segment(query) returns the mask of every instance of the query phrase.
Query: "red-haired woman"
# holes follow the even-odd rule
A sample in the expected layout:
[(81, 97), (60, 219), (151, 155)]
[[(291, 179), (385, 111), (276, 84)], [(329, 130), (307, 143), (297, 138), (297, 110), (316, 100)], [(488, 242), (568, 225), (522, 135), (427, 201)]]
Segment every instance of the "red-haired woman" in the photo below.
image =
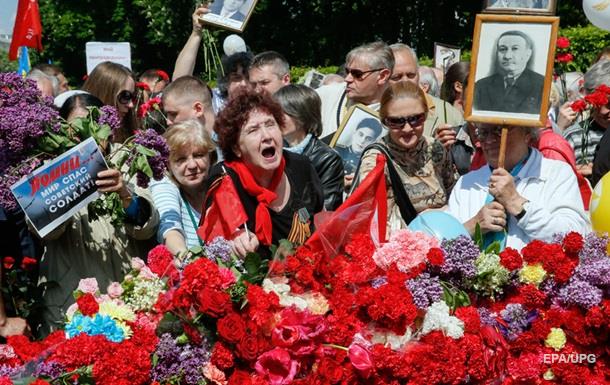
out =
[[(234, 183), (239, 198), (247, 216), (246, 224), (234, 229), (230, 237), (233, 243), (233, 250), (238, 256), (243, 256), (258, 249), (260, 245), (269, 246), (284, 238), (300, 245), (311, 234), (314, 214), (322, 210), (324, 201), (321, 183), (310, 161), (301, 155), (283, 151), (282, 133), (281, 128), (284, 124), (282, 107), (267, 94), (244, 90), (232, 98), (216, 119), (215, 126), (224, 160), (211, 169), (206, 192), (206, 208), (214, 203), (222, 205), (229, 203), (226, 195), (218, 194), (212, 186), (217, 186), (220, 178), (225, 175), (229, 175)], [(200, 234), (212, 225), (208, 209)]]

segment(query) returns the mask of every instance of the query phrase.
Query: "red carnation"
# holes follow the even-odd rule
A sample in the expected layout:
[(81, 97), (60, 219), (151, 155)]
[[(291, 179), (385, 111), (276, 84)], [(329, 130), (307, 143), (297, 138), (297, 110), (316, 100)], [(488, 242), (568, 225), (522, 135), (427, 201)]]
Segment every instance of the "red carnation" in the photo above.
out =
[(169, 77), (167, 73), (165, 71), (161, 70), (157, 70), (156, 72), (159, 77), (163, 80), (167, 82), (169, 81)]
[(12, 380), (8, 377), (0, 377), (0, 385), (13, 385), (13, 384)]
[(566, 37), (562, 37), (564, 36), (557, 38), (557, 42), (556, 45), (558, 49), (566, 49), (570, 47), (570, 40)]
[(442, 266), (444, 262), (444, 253), (442, 249), (438, 248), (434, 247), (436, 248), (430, 248), (427, 254), (427, 259), (429, 263), (433, 266)]
[(587, 107), (587, 103), (582, 99), (581, 99), (574, 101), (570, 106), (570, 108), (574, 111), (578, 113), (582, 113)]
[(97, 385), (142, 385), (150, 383), (150, 377), (151, 361), (149, 352), (141, 347), (129, 342), (124, 342), (120, 344), (112, 344), (110, 349), (103, 352), (93, 365), (92, 375)]
[(568, 63), (572, 62), (574, 58), (572, 54), (570, 53), (558, 53), (556, 56), (556, 61), (560, 63)]
[(584, 240), (581, 234), (574, 232), (569, 232), (564, 238), (562, 244), (564, 249), (566, 253), (573, 254), (578, 254), (584, 245)]
[(158, 245), (151, 250), (148, 254), (147, 261), (148, 266), (152, 272), (156, 274), (160, 277), (168, 276), (174, 281), (178, 279), (178, 273), (174, 265), (174, 260), (173, 256), (169, 250), (163, 245)]
[(220, 336), (229, 342), (234, 343), (238, 342), (244, 337), (245, 333), (245, 323), (242, 319), (237, 313), (232, 312), (224, 317), (219, 319), (217, 325), (217, 329)]
[(523, 265), (523, 260), (521, 256), (518, 251), (512, 248), (508, 247), (499, 254), (501, 265), (507, 269), (507, 270), (512, 271), (521, 268)]
[(527, 263), (531, 265), (541, 263), (544, 257), (543, 249), (546, 244), (545, 242), (538, 240), (534, 240), (525, 246), (521, 251), (523, 258)]
[(142, 104), (141, 104), (138, 110), (137, 116), (140, 118), (142, 118), (148, 113), (150, 106), (148, 103), (144, 103)]
[(585, 96), (585, 101), (597, 108), (599, 108), (608, 104), (608, 96), (605, 92), (601, 92), (597, 90), (592, 93)]
[(222, 370), (226, 370), (234, 366), (234, 358), (231, 350), (226, 347), (222, 342), (217, 342), (214, 346), (211, 357), (211, 362), (216, 366)]
[(148, 84), (144, 82), (136, 82), (135, 87), (139, 89), (146, 90), (144, 91), (149, 91), (151, 90)]
[(82, 315), (87, 316), (92, 316), (96, 314), (99, 310), (99, 305), (93, 294), (87, 293), (77, 298), (76, 302), (80, 311)]
[(480, 328), (480, 317), (478, 311), (475, 307), (471, 306), (461, 307), (455, 310), (455, 316), (462, 320), (465, 326), (465, 332), (470, 333), (476, 333)]
[(4, 269), (9, 270), (13, 268), (15, 261), (15, 259), (11, 256), (5, 256), (2, 261)]
[(546, 295), (535, 286), (530, 284), (519, 287), (519, 294), (523, 299), (523, 303), (527, 309), (537, 309), (543, 307), (546, 299)]
[(37, 264), (39, 262), (35, 259), (30, 257), (24, 256), (21, 263), (21, 268), (24, 270), (29, 271), (33, 269)]

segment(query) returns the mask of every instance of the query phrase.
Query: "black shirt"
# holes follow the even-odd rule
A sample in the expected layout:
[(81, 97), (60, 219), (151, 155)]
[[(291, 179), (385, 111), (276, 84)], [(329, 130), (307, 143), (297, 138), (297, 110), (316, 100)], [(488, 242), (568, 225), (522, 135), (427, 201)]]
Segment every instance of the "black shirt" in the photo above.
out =
[[(286, 161), (285, 171), (290, 187), (290, 197), (284, 208), (279, 212), (269, 209), (273, 227), (272, 234), (272, 243), (276, 244), (282, 239), (287, 239), (292, 227), (295, 214), (300, 212), (303, 219), (310, 222), (310, 228), (313, 232), (313, 215), (323, 210), (324, 199), (320, 180), (310, 161), (305, 156), (284, 151), (283, 155)], [(234, 182), (236, 189), (248, 218), (247, 224), (248, 230), (253, 232), (255, 228), (255, 214), (258, 203), (256, 197), (248, 194), (241, 183), (238, 175), (230, 168), (226, 166), (221, 162), (212, 167), (206, 186), (206, 194), (210, 185), (217, 179), (223, 176), (223, 167)], [(209, 199), (206, 203), (206, 209), (213, 203)]]
[(604, 134), (601, 139), (596, 150), (592, 170), (592, 174), (590, 180), (594, 188), (597, 183), (604, 175), (610, 171), (610, 135), (609, 130), (605, 130)]

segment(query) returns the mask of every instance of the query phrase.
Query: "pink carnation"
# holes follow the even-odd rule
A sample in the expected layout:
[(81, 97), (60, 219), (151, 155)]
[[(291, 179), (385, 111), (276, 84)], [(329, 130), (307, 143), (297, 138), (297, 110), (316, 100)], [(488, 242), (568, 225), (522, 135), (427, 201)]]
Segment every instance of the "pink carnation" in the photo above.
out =
[(85, 279), (81, 279), (78, 286), (77, 290), (86, 293), (94, 294), (99, 291), (99, 287), (96, 278), (87, 278)]
[(221, 385), (226, 385), (227, 383), (226, 377), (224, 373), (214, 365), (208, 362), (203, 368), (203, 373), (206, 378), (211, 381), (212, 384)]
[(140, 271), (138, 270), (142, 269), (145, 265), (146, 266), (144, 261), (141, 259), (136, 257), (131, 259), (131, 265), (132, 269)]
[(432, 248), (440, 247), (437, 239), (422, 232), (413, 232), (407, 229), (396, 231), (391, 237), (389, 241), (376, 250), (372, 258), (380, 268), (386, 270), (394, 263), (401, 272), (407, 272), (411, 269), (426, 261), (427, 252)]
[(219, 270), (221, 281), (221, 288), (223, 289), (227, 289), (232, 286), (236, 282), (236, 278), (234, 274), (230, 269), (221, 267), (220, 266)]

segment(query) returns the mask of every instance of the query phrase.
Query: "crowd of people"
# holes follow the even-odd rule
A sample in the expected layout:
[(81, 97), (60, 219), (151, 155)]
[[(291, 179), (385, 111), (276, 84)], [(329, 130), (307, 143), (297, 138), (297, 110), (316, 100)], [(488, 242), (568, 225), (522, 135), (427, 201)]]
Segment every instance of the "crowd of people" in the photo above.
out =
[[(501, 128), (490, 124), (466, 123), (463, 115), (470, 64), (459, 61), (442, 73), (419, 65), (415, 52), (407, 44), (375, 42), (356, 47), (346, 54), (345, 63), (317, 89), (292, 82), (289, 63), (282, 54), (270, 50), (255, 55), (246, 49), (224, 57), (214, 89), (193, 74), (204, 25), (200, 17), (210, 11), (202, 6), (193, 13), (191, 35), (178, 56), (171, 78), (155, 68), (137, 75), (122, 65), (109, 62), (98, 64), (78, 90), (71, 90), (63, 73), (56, 65), (37, 65), (27, 77), (36, 81), (42, 95), (54, 97), (56, 106), (67, 121), (86, 115), (88, 106), (116, 106), (121, 120), (121, 130), (112, 137), (117, 144), (143, 125), (136, 112), (140, 102), (159, 95), (164, 119), (155, 129), (162, 131), (170, 149), (167, 176), (146, 189), (140, 189), (118, 169), (101, 172), (96, 182), (100, 192), (119, 192), (127, 218), (123, 226), (115, 226), (108, 220), (88, 221), (86, 207), (42, 240), (28, 231), (23, 214), (2, 211), (3, 234), (12, 234), (1, 247), (9, 253), (41, 256), (40, 276), (46, 287), (42, 301), (42, 334), (61, 327), (65, 312), (74, 300), (71, 295), (81, 278), (96, 277), (100, 284), (121, 280), (132, 257), (143, 257), (155, 243), (165, 244), (172, 254), (179, 255), (210, 240), (210, 228), (228, 212), (216, 209), (229, 199), (219, 187), (227, 177), (234, 183), (236, 196), (244, 210), (244, 221), (229, 235), (234, 255), (241, 257), (255, 251), (270, 259), (269, 247), (284, 238), (301, 245), (314, 231), (314, 216), (320, 212), (336, 210), (375, 166), (379, 155), (386, 158), (388, 234), (407, 227), (417, 214), (430, 210), (444, 210), (457, 218), (471, 235), (480, 227), (486, 242), (500, 241), (503, 246), (519, 249), (533, 239), (550, 240), (554, 234), (573, 230), (585, 233), (591, 230), (586, 209), (591, 188), (610, 168), (610, 133), (610, 105), (602, 106), (583, 119), (570, 109), (570, 102), (604, 85), (610, 86), (610, 60), (601, 57), (585, 74), (569, 74), (566, 94), (555, 84), (546, 127), (509, 127), (505, 164), (499, 165)], [(362, 134), (355, 133), (350, 147), (334, 149), (329, 145), (351, 106), (361, 104), (378, 113), (380, 132), (370, 124), (362, 124)], [(0, 336), (24, 332), (26, 322), (0, 311)], [(498, 102), (502, 95), (486, 95), (485, 102)], [(146, 82), (145, 89), (135, 86)], [(584, 129), (590, 119), (591, 129)]]

